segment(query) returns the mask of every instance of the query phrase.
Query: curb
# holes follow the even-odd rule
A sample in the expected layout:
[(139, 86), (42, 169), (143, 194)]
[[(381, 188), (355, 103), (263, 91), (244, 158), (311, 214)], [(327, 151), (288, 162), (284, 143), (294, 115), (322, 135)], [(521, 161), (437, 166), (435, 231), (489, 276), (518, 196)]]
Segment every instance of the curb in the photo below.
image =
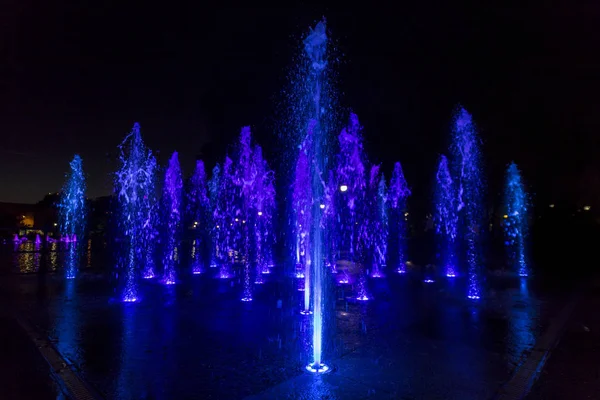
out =
[(101, 400), (104, 398), (97, 393), (76, 374), (72, 368), (51, 343), (48, 339), (39, 334), (37, 330), (28, 322), (22, 318), (15, 316), (15, 320), (33, 342), (42, 356), (48, 364), (51, 370), (51, 374), (68, 398), (74, 400)]

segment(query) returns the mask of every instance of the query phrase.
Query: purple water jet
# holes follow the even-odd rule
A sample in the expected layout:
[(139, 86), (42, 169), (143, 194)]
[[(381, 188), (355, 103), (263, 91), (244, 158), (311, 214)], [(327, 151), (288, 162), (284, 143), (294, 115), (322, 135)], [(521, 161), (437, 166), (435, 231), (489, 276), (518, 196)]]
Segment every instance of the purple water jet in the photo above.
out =
[(481, 294), (480, 272), (482, 259), (481, 252), (480, 234), (483, 223), (483, 194), (484, 186), (481, 174), (480, 140), (478, 136), (470, 114), (463, 108), (459, 108), (456, 112), (454, 118), (452, 142), (451, 150), (455, 165), (453, 174), (457, 182), (457, 204), (456, 208), (460, 222), (459, 227), (466, 242), (466, 258), (468, 273), (468, 282), (467, 297), (475, 300), (480, 298)]
[(364, 220), (367, 206), (365, 196), (367, 185), (361, 133), (361, 128), (356, 114), (351, 114), (348, 127), (343, 129), (338, 137), (340, 149), (337, 159), (336, 178), (340, 189), (337, 193), (336, 211), (339, 217), (338, 230), (339, 249), (348, 252), (348, 261), (358, 269), (358, 296), (362, 298), (368, 298), (367, 291), (367, 272), (365, 254), (365, 249), (368, 245), (370, 233), (365, 231)]
[(139, 300), (136, 278), (140, 272), (144, 272), (144, 276), (154, 275), (152, 265), (147, 262), (152, 259), (154, 227), (154, 214), (156, 161), (151, 152), (145, 146), (140, 135), (140, 126), (137, 122), (119, 147), (120, 168), (115, 175), (115, 191), (119, 206), (119, 216), (118, 220), (119, 236), (123, 244), (122, 254), (124, 259), (120, 257), (120, 267), (124, 271), (125, 279), (122, 300), (128, 302), (133, 302)]
[(438, 239), (439, 257), (440, 264), (443, 268), (447, 277), (456, 277), (457, 273), (457, 262), (456, 257), (457, 251), (456, 244), (457, 224), (455, 187), (450, 172), (449, 166), (446, 158), (443, 154), (440, 159), (436, 175), (435, 194), (434, 219), (436, 234)]

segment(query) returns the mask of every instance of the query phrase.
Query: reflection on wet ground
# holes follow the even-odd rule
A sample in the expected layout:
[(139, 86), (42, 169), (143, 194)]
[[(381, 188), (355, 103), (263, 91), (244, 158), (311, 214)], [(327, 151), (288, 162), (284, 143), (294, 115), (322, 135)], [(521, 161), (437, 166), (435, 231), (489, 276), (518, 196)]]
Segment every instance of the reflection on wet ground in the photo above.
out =
[[(0, 258), (3, 267), (0, 271), (1, 274), (11, 273), (15, 272), (24, 274), (41, 272), (39, 271), (55, 272), (63, 265), (69, 249), (74, 243), (57, 242), (37, 243), (30, 241), (22, 241), (9, 246), (5, 245), (0, 246)], [(79, 267), (88, 268), (92, 267), (92, 256), (94, 253), (92, 246), (92, 240), (88, 240), (85, 244), (83, 262)]]
[[(546, 295), (536, 283), (514, 278), (488, 278), (488, 296), (480, 303), (465, 301), (460, 280), (424, 284), (420, 279), (390, 273), (386, 279), (373, 279), (370, 289), (375, 300), (365, 303), (348, 301), (351, 285), (337, 286), (334, 316), (335, 331), (326, 332), (329, 344), (326, 359), (335, 368), (332, 373), (317, 378), (302, 371), (309, 358), (309, 321), (298, 314), (303, 294), (294, 289), (292, 278), (284, 278), (277, 266), (264, 284), (257, 287), (253, 303), (241, 303), (239, 279), (214, 279), (216, 268), (203, 275), (189, 275), (177, 286), (164, 286), (152, 281), (142, 281), (140, 304), (119, 303), (112, 275), (100, 268), (94, 270), (91, 246), (82, 261), (82, 271), (75, 280), (66, 281), (60, 272), (64, 251), (37, 252), (27, 244), (18, 253), (2, 253), (0, 287), (18, 309), (52, 339), (56, 347), (88, 383), (109, 399), (260, 398), (378, 398), (483, 399), (491, 397), (524, 359), (560, 301), (560, 297)], [(46, 264), (48, 273), (33, 274)]]

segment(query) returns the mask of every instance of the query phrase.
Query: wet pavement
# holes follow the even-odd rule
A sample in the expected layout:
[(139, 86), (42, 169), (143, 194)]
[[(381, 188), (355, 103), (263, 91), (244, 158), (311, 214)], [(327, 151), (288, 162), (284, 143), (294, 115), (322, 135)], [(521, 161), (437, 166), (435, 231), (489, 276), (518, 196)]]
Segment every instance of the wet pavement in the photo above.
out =
[(551, 353), (538, 380), (526, 398), (528, 400), (543, 400), (600, 399), (600, 312), (600, 285), (597, 281), (592, 289), (588, 291), (578, 303), (557, 346)]
[[(281, 272), (281, 267), (274, 268), (266, 283), (255, 288), (254, 301), (250, 303), (239, 302), (241, 289), (239, 279), (223, 280), (214, 278), (214, 268), (197, 277), (181, 270), (181, 283), (167, 287), (154, 281), (143, 281), (141, 287), (141, 303), (129, 304), (120, 303), (113, 276), (101, 268), (84, 268), (75, 280), (66, 281), (60, 274), (60, 254), (55, 256), (57, 268), (49, 268), (47, 274), (14, 272), (36, 272), (34, 268), (14, 267), (16, 257), (4, 261), (0, 284), (6, 303), (48, 337), (73, 369), (106, 399), (273, 399), (351, 399), (374, 398), (407, 399), (490, 399), (524, 360), (552, 315), (564, 302), (563, 296), (543, 291), (535, 281), (528, 282), (515, 277), (488, 276), (486, 299), (476, 303), (466, 300), (461, 279), (425, 284), (415, 274), (399, 275), (391, 273), (387, 278), (369, 280), (372, 302), (347, 301), (353, 292), (351, 285), (337, 286), (332, 292), (331, 324), (325, 334), (328, 343), (323, 357), (333, 368), (333, 372), (315, 377), (302, 369), (310, 360), (310, 327), (306, 318), (299, 315), (302, 295)], [(33, 254), (24, 257), (28, 260), (37, 257)]]
[(0, 366), (0, 397), (4, 400), (34, 399), (41, 400), (63, 398), (61, 390), (49, 374), (49, 368), (32, 341), (20, 327), (15, 319), (4, 314), (0, 319)]

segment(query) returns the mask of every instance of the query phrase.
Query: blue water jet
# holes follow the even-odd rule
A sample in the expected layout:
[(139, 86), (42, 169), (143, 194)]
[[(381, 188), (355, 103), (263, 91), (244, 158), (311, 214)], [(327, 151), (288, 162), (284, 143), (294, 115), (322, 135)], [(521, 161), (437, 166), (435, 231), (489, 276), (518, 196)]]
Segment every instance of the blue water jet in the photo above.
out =
[[(81, 248), (80, 242), (83, 241), (85, 232), (87, 210), (85, 193), (86, 189), (86, 183), (83, 171), (82, 160), (79, 155), (75, 155), (73, 159), (70, 163), (70, 170), (66, 177), (66, 180), (60, 197), (59, 210), (60, 232), (62, 237), (69, 238), (71, 242), (68, 248), (67, 260), (65, 270), (67, 279), (71, 279), (75, 277), (80, 258)], [(39, 234), (36, 238), (36, 243), (40, 243)]]
[(153, 238), (155, 234), (155, 227), (154, 216), (156, 194), (155, 189), (156, 160), (152, 154), (145, 146), (141, 138), (140, 125), (135, 123), (132, 130), (119, 146), (119, 153), (120, 168), (115, 174), (115, 191), (119, 206), (119, 214), (118, 223), (119, 237), (123, 245), (120, 261), (120, 268), (125, 275), (122, 300), (126, 302), (135, 302), (139, 300), (137, 277), (141, 272), (147, 277), (155, 275), (147, 261), (152, 258)]
[(177, 152), (174, 152), (171, 157), (165, 175), (163, 187), (163, 194), (165, 238), (165, 245), (163, 259), (163, 265), (164, 269), (163, 278), (163, 283), (169, 285), (177, 283), (176, 270), (177, 254), (181, 228), (182, 195), (183, 189), (183, 184), (182, 175)]
[(217, 268), (220, 259), (219, 246), (221, 243), (220, 238), (223, 231), (222, 226), (223, 223), (222, 218), (222, 213), (220, 207), (221, 205), (219, 199), (221, 169), (218, 163), (213, 168), (210, 180), (209, 180), (208, 185), (210, 205), (212, 211), (209, 215), (209, 220), (211, 221), (210, 238), (211, 242), (210, 251), (210, 259), (209, 268)]
[(397, 255), (397, 272), (402, 274), (406, 273), (407, 251), (407, 222), (408, 218), (407, 205), (407, 200), (411, 193), (405, 178), (400, 162), (396, 162), (393, 171), (390, 183), (389, 194), (389, 206), (391, 210), (391, 222), (395, 236), (395, 243)]
[(456, 200), (454, 183), (451, 176), (447, 158), (443, 154), (440, 158), (436, 175), (434, 201), (434, 220), (438, 246), (439, 264), (443, 269), (446, 276), (451, 278), (456, 277), (458, 273), (457, 264), (457, 245), (456, 241), (457, 229)]
[(525, 241), (528, 234), (528, 197), (521, 178), (521, 174), (516, 164), (513, 162), (509, 164), (506, 173), (506, 180), (504, 196), (504, 206), (503, 225), (506, 238), (506, 246), (510, 264), (522, 278), (529, 276), (529, 269), (526, 261), (525, 246)]
[(324, 20), (315, 26), (304, 40), (305, 53), (310, 61), (310, 72), (307, 77), (307, 84), (312, 97), (314, 107), (311, 113), (311, 117), (315, 122), (311, 141), (313, 160), (311, 167), (312, 217), (310, 236), (310, 244), (312, 271), (313, 278), (312, 282), (313, 306), (313, 359), (310, 365), (312, 372), (324, 372), (327, 367), (322, 363), (323, 317), (323, 305), (324, 261), (322, 244), (323, 234), (322, 210), (320, 206), (324, 199), (323, 175), (326, 167), (326, 160), (324, 152), (327, 139), (327, 127), (322, 117), (327, 111), (327, 99), (322, 100), (320, 95), (326, 93), (323, 82), (327, 65), (326, 57), (327, 43), (326, 26)]
[(484, 213), (483, 206), (483, 199), (484, 183), (482, 178), (481, 167), (480, 141), (471, 116), (464, 108), (459, 108), (454, 116), (451, 151), (454, 163), (454, 170), (453, 174), (457, 182), (457, 202), (456, 209), (460, 220), (459, 229), (466, 242), (466, 257), (468, 281), (467, 292), (467, 297), (475, 300), (481, 298), (481, 264), (482, 260), (480, 239)]

